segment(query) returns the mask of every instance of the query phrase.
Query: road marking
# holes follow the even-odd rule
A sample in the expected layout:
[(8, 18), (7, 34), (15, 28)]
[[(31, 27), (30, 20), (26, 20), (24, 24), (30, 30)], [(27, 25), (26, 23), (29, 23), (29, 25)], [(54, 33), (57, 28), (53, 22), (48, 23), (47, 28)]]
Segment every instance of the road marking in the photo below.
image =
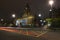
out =
[(48, 32), (46, 30), (46, 32), (39, 34), (41, 35), (39, 35), (35, 37), (39, 37)]
[[(26, 30), (26, 34), (23, 35), (28, 35), (28, 36), (39, 37), (41, 36), (49, 31), (44, 31), (42, 32), (40, 31), (40, 32), (36, 32), (36, 31), (31, 31), (33, 33), (30, 35), (28, 30)], [(15, 30), (12, 30), (12, 29), (0, 28), (0, 30), (10, 31), (10, 32), (15, 32)], [(19, 31), (21, 34), (21, 35), (23, 30), (21, 30)], [(41, 32), (41, 33), (40, 32)]]

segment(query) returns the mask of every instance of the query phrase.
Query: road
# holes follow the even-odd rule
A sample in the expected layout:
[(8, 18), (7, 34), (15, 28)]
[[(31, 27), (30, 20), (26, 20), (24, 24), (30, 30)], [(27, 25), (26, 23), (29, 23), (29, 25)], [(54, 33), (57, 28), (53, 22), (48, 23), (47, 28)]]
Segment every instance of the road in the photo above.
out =
[(4, 40), (60, 40), (60, 32), (54, 31), (56, 32), (52, 31), (44, 31), (42, 30), (43, 31), (39, 30), (36, 31), (35, 29), (31, 30), (25, 30), (27, 29), (22, 30), (18, 30), (9, 28), (0, 28), (0, 39), (2, 40), (6, 39)]
[(54, 31), (56, 32), (52, 31), (51, 31), (47, 32), (47, 33), (42, 35), (41, 37), (46, 38), (48, 40), (60, 40), (60, 32)]
[(13, 32), (4, 31), (0, 30), (0, 40), (47, 40), (47, 39), (40, 37), (36, 37), (24, 35)]
[(27, 28), (23, 28), (17, 29), (13, 28), (1, 27), (0, 26), (0, 30), (2, 30), (6, 31), (13, 32), (25, 35), (36, 37), (42, 36), (43, 34), (47, 33), (47, 31), (43, 31), (39, 29), (41, 28), (33, 28), (35, 29)]

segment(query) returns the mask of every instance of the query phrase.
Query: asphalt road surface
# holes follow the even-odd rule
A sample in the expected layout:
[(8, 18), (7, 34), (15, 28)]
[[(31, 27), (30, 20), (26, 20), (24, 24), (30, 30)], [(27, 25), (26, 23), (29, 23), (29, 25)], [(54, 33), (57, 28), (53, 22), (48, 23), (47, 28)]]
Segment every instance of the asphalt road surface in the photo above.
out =
[(49, 40), (60, 40), (60, 32), (54, 31), (56, 32), (52, 31), (50, 31), (45, 34), (41, 36), (44, 37), (48, 39)]
[[(60, 31), (49, 31), (45, 32), (47, 31), (41, 31), (43, 32), (39, 31), (33, 30), (35, 31), (31, 30), (32, 31), (25, 30), (27, 31), (23, 30), (19, 30), (19, 31), (15, 29), (7, 28), (0, 28), (0, 40), (60, 40)], [(3, 30), (5, 31), (2, 31)], [(41, 33), (42, 33), (42, 34), (41, 35)]]
[(23, 35), (13, 32), (4, 31), (0, 30), (0, 40), (48, 40), (42, 37), (36, 37)]
[(30, 29), (32, 28), (28, 29), (30, 28), (26, 29), (28, 28), (19, 29), (11, 28), (1, 27), (0, 30), (4, 30), (5, 31), (18, 33), (24, 35), (32, 36), (35, 37), (39, 37), (46, 33), (47, 33), (47, 31), (41, 30), (39, 29), (41, 28), (36, 29), (38, 28)]

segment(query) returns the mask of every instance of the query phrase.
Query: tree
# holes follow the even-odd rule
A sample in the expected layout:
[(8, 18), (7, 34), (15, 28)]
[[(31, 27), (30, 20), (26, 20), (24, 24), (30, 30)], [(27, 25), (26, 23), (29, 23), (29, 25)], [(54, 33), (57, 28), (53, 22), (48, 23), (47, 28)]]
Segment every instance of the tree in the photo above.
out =
[(53, 18), (60, 18), (60, 8), (53, 8), (52, 13)]
[(53, 8), (52, 12), (50, 12), (54, 14), (52, 16), (54, 17), (50, 19), (52, 19), (51, 27), (49, 28), (60, 28), (60, 8)]

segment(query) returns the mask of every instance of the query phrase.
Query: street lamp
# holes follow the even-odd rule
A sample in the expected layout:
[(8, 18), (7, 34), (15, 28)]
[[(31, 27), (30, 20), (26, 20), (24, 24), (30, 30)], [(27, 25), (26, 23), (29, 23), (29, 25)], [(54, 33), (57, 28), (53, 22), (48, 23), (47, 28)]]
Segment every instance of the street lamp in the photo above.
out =
[(53, 7), (51, 6), (55, 3), (54, 2), (53, 0), (49, 0), (49, 3), (51, 7)]
[(41, 17), (41, 14), (37, 15), (40, 17)]
[(52, 11), (52, 5), (53, 7), (54, 1), (53, 0), (49, 0), (49, 4), (51, 7), (51, 9), (48, 11)]
[(16, 15), (14, 14), (12, 14), (12, 19), (13, 17), (12, 21), (14, 25), (15, 23), (15, 21), (16, 17), (15, 19)]
[(48, 10), (51, 12), (52, 10), (53, 9)]
[(49, 11), (50, 11), (51, 14), (52, 13), (51, 15), (49, 13), (49, 15), (51, 16), (52, 14), (52, 18), (53, 17), (52, 8), (53, 4), (54, 4), (54, 0), (49, 0), (49, 4), (51, 7)]
[(14, 14), (12, 14), (12, 17), (15, 18), (17, 16)]

